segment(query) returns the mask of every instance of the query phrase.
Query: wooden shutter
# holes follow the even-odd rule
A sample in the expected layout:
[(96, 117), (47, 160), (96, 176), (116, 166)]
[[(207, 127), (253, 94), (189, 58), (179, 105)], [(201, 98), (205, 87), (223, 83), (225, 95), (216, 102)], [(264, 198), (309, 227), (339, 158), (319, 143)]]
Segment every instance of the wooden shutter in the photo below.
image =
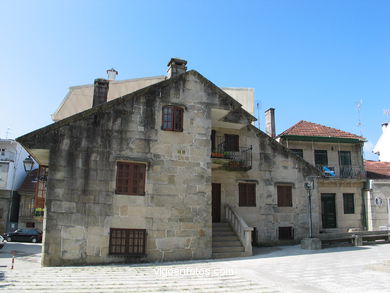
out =
[(277, 186), (277, 194), (278, 206), (283, 207), (291, 207), (292, 205), (292, 187), (290, 186)]
[(253, 183), (239, 183), (239, 206), (249, 206), (251, 207), (256, 206), (256, 185)]

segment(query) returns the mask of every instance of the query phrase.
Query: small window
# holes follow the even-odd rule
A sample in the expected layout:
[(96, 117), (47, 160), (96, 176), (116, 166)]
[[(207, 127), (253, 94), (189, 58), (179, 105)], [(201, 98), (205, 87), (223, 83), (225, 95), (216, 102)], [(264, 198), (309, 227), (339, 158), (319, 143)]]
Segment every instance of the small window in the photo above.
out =
[(315, 160), (315, 165), (318, 167), (324, 166), (328, 166), (328, 162), (327, 151), (325, 150), (314, 150)]
[(279, 240), (293, 240), (294, 238), (293, 227), (279, 227), (278, 236), (279, 236)]
[(281, 207), (292, 207), (292, 186), (286, 185), (278, 185), (277, 188), (277, 196), (278, 206)]
[(295, 154), (301, 157), (302, 159), (303, 157), (303, 149), (290, 149), (290, 151), (291, 151)]
[(355, 213), (354, 206), (354, 194), (352, 193), (344, 193), (343, 195), (344, 213), (345, 214), (353, 214)]
[(239, 183), (239, 206), (255, 207), (256, 205), (256, 184), (254, 183)]
[(146, 165), (141, 163), (117, 162), (116, 187), (116, 194), (139, 195), (145, 195), (145, 179)]
[(145, 255), (146, 241), (146, 229), (121, 229), (111, 228), (110, 230), (109, 249), (109, 253), (113, 255)]
[(4, 156), (5, 154), (5, 149), (1, 149), (1, 155)]
[(239, 152), (239, 135), (227, 134), (225, 134), (224, 137), (225, 138), (224, 151), (226, 151)]
[(182, 132), (183, 130), (183, 109), (179, 107), (175, 106), (164, 106), (162, 109), (162, 130)]

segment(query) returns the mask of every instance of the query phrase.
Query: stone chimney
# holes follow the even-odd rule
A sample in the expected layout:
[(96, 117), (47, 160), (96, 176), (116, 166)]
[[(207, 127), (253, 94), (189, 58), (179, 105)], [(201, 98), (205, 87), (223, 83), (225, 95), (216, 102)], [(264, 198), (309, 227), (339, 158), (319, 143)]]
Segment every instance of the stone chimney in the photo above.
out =
[(273, 138), (276, 136), (275, 129), (275, 109), (273, 108), (271, 108), (265, 111), (265, 113), (266, 133)]
[(118, 70), (117, 72), (114, 68), (110, 68), (112, 69), (109, 69), (106, 71), (108, 76), (108, 80), (115, 80), (117, 75), (118, 75)]
[(168, 64), (167, 77), (168, 78), (174, 77), (178, 75), (186, 72), (187, 68), (186, 66), (187, 62), (186, 60), (175, 58), (171, 58), (171, 59)]
[(107, 99), (109, 87), (109, 80), (98, 78), (100, 79), (95, 79), (94, 84), (93, 104), (92, 107), (94, 107), (104, 103), (107, 102)]

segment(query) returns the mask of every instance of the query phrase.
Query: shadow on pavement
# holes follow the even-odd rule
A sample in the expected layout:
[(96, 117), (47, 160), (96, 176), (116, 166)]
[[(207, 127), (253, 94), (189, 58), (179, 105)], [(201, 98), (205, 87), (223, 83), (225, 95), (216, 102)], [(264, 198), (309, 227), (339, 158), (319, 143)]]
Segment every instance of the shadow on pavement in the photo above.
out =
[(7, 242), (4, 247), (0, 250), (0, 258), (8, 258), (12, 257), (12, 251), (16, 251), (16, 257), (26, 256), (30, 256), (40, 254), (42, 251), (42, 244), (23, 243), (19, 242)]

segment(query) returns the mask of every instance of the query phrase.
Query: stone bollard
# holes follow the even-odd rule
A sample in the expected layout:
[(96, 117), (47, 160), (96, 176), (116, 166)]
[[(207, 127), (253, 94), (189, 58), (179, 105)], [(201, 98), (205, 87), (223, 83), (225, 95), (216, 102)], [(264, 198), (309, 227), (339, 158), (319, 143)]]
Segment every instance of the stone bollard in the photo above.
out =
[(356, 235), (353, 236), (353, 238), (354, 246), (362, 246), (363, 244), (363, 240), (362, 236)]
[(301, 240), (301, 249), (312, 250), (318, 250), (322, 248), (321, 241), (320, 239), (316, 238), (305, 238)]

